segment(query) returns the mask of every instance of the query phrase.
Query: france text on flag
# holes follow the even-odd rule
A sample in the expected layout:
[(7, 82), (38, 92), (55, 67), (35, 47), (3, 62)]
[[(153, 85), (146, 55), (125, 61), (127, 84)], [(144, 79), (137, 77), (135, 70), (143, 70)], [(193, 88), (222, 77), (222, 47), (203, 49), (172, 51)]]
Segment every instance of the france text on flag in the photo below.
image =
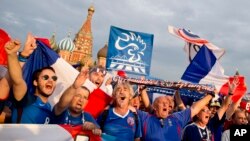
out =
[(187, 42), (186, 43), (184, 49), (187, 54), (188, 54), (188, 58), (190, 62), (194, 57), (202, 46), (203, 44), (207, 46), (207, 48), (211, 50), (217, 59), (219, 59), (224, 55), (225, 51), (225, 50), (220, 48), (213, 44), (208, 41), (207, 40), (200, 37), (189, 30), (178, 28), (172, 26), (168, 26), (168, 29), (169, 33), (182, 39)]
[(197, 54), (193, 59), (183, 74), (181, 79), (189, 82), (203, 84), (207, 84), (214, 85), (218, 91), (220, 91), (223, 85), (227, 83), (229, 81), (229, 77), (225, 75), (224, 76), (224, 71), (222, 67), (217, 59), (211, 50), (208, 49), (206, 45), (203, 45), (200, 49)]
[(150, 73), (150, 69), (151, 61), (153, 46), (153, 41), (154, 35), (140, 32), (132, 31), (127, 30), (112, 26), (111, 26), (109, 39), (108, 50), (106, 68), (109, 70), (123, 70), (127, 72), (127, 73), (145, 75), (149, 75)]

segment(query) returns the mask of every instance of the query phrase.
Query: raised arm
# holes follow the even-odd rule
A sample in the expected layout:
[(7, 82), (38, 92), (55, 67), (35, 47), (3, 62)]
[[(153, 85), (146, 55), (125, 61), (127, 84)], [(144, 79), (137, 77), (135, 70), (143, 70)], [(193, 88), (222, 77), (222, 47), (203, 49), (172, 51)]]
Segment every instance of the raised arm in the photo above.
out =
[(186, 108), (186, 107), (183, 102), (180, 95), (178, 90), (177, 89), (174, 96), (175, 102), (176, 100), (176, 104), (178, 108), (178, 109), (183, 110), (187, 109)]
[(236, 110), (238, 108), (243, 97), (243, 95), (237, 102), (233, 103), (230, 104), (227, 111), (226, 112), (226, 119), (229, 120), (232, 116)]
[(34, 36), (30, 33), (28, 33), (26, 39), (24, 47), (24, 49), (20, 52), (19, 56), (20, 56), (19, 62), (21, 66), (22, 68), (23, 66), (26, 61), (36, 48), (37, 47), (36, 42), (36, 40)]
[[(233, 104), (231, 99), (230, 103), (231, 103), (228, 108), (226, 112), (226, 119), (230, 119), (233, 114), (240, 104), (241, 101), (244, 95), (242, 95), (242, 96), (239, 100), (234, 103)], [(233, 83), (229, 83), (229, 94), (227, 95), (233, 95), (235, 91), (237, 86), (239, 85), (239, 81), (237, 76), (236, 76), (233, 81)], [(246, 85), (245, 83), (244, 81), (244, 85)]]
[(147, 110), (147, 111), (151, 111), (153, 109), (150, 103), (150, 101), (147, 93), (147, 89), (145, 86), (141, 91), (141, 95), (142, 101), (144, 105)]
[(22, 76), (22, 70), (18, 60), (17, 53), (21, 45), (20, 41), (16, 40), (11, 40), (5, 44), (5, 50), (8, 55), (8, 69), (10, 77), (12, 81), (13, 89), (14, 96), (17, 101), (20, 101), (24, 96), (26, 94), (27, 88), (26, 82), (24, 80)]
[[(232, 115), (235, 110), (238, 106), (237, 105), (237, 103), (235, 104), (232, 104), (234, 106), (228, 106), (230, 105), (232, 101), (232, 96), (235, 91), (236, 88), (239, 84), (239, 80), (237, 78), (236, 76), (232, 83), (228, 82), (229, 89), (229, 93), (228, 94), (224, 100), (221, 107), (218, 109), (217, 113), (219, 117), (219, 119), (221, 119), (227, 110), (228, 110), (227, 114), (229, 114), (226, 116)], [(237, 107), (235, 109), (235, 105), (236, 105)], [(241, 101), (240, 99), (239, 101)], [(228, 109), (229, 108), (229, 111)]]
[(77, 89), (80, 88), (88, 77), (88, 69), (86, 68), (84, 68), (78, 75), (75, 80), (73, 84), (70, 87), (65, 90), (61, 97), (59, 101), (55, 106), (54, 109), (55, 115), (59, 115), (68, 108), (69, 105), (75, 94)]
[(207, 105), (212, 98), (213, 96), (209, 94), (207, 94), (207, 95), (198, 101), (192, 104), (191, 109), (191, 119), (193, 117), (200, 112), (201, 109), (206, 105)]

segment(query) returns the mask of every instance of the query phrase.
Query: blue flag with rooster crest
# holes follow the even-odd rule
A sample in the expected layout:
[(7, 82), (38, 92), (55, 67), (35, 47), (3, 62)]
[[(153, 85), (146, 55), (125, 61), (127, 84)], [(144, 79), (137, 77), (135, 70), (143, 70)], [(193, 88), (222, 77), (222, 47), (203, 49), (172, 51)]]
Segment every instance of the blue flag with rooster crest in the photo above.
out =
[(127, 30), (112, 26), (111, 25), (108, 47), (107, 57), (106, 68), (109, 70), (123, 70), (128, 73), (132, 74), (143, 75), (149, 75), (150, 73), (151, 60), (153, 47), (153, 41), (154, 35), (152, 34), (145, 33)]

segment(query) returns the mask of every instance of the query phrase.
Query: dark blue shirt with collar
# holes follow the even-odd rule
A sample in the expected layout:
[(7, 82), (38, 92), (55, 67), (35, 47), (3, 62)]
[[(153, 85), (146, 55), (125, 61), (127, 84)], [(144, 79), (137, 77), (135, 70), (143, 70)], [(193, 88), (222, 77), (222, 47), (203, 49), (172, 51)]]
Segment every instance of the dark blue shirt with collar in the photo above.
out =
[[(34, 97), (35, 101), (31, 104), (23, 108), (22, 114), (21, 117), (20, 123), (40, 124), (46, 124), (50, 123), (52, 117), (51, 106), (47, 101), (47, 103), (43, 103), (41, 99), (39, 97), (35, 96)], [(16, 110), (15, 108), (12, 114), (12, 122), (16, 123), (18, 115)]]

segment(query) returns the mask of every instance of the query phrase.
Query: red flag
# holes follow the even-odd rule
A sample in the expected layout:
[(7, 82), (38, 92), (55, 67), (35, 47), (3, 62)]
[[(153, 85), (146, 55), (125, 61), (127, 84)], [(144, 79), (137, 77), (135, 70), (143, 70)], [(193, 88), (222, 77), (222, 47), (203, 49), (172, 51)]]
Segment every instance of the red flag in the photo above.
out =
[[(236, 102), (246, 93), (247, 89), (246, 85), (245, 84), (245, 80), (244, 76), (238, 75), (240, 76), (237, 76), (235, 77), (238, 77), (239, 81), (239, 85), (236, 88), (234, 93), (233, 94), (232, 101), (235, 102)], [(227, 83), (223, 85), (220, 92), (221, 93), (224, 95), (227, 95), (228, 94), (229, 86), (228, 88), (228, 83)], [(234, 77), (230, 77), (229, 80), (230, 83), (233, 83), (234, 79), (235, 76), (233, 76)]]
[[(67, 125), (59, 125), (69, 132), (74, 139), (77, 140), (77, 139), (79, 135), (80, 136), (85, 137), (89, 139), (89, 141), (101, 141), (101, 137), (93, 134), (91, 130), (84, 130), (82, 129), (82, 125), (75, 126)], [(78, 139), (78, 140), (82, 140), (80, 139)]]
[(111, 102), (112, 98), (112, 97), (108, 95), (103, 91), (99, 88), (97, 89), (96, 89), (90, 94), (88, 99), (88, 103), (84, 109), (84, 111), (88, 112), (89, 113), (96, 119), (103, 111), (107, 105)]
[(2, 65), (6, 66), (7, 64), (7, 55), (5, 51), (4, 46), (9, 40), (10, 42), (10, 38), (9, 36), (4, 30), (0, 28), (0, 65)]
[(244, 108), (249, 114), (250, 112), (250, 102), (248, 102), (244, 100), (242, 100), (241, 104), (240, 102), (240, 106), (243, 110)]
[(36, 38), (36, 40), (39, 40), (49, 47), (51, 48), (49, 40), (46, 38)]

